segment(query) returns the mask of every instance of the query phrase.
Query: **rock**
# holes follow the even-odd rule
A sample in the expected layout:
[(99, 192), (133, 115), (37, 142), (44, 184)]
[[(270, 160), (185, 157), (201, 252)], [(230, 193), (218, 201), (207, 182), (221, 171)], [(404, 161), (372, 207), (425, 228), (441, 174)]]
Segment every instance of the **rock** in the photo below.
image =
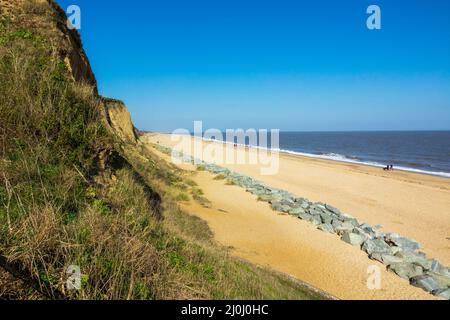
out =
[(289, 206), (293, 206), (295, 205), (294, 201), (290, 198), (284, 198), (279, 201), (282, 205)]
[(352, 224), (348, 222), (343, 222), (345, 223), (341, 223), (339, 226), (335, 227), (335, 229), (338, 235), (343, 235), (345, 233), (352, 233), (352, 232), (354, 228), (353, 224)]
[(395, 263), (388, 266), (388, 270), (393, 272), (404, 279), (408, 280), (414, 277), (418, 276), (423, 275), (423, 271), (422, 267), (410, 263), (404, 262), (400, 262), (402, 263)]
[(353, 233), (345, 232), (342, 237), (341, 240), (354, 246), (361, 246), (364, 242), (366, 238), (364, 236)]
[(373, 239), (374, 237), (374, 235), (372, 233), (364, 231), (366, 230), (359, 227), (355, 227), (353, 231), (355, 233), (359, 235), (361, 235), (365, 237), (367, 239)]
[(391, 244), (402, 248), (403, 250), (408, 251), (413, 251), (417, 250), (421, 248), (421, 245), (417, 241), (408, 239), (400, 236), (396, 234), (388, 234), (385, 238), (387, 242)]
[(363, 244), (362, 249), (364, 251), (370, 255), (374, 253), (387, 254), (391, 254), (392, 252), (390, 247), (384, 240), (380, 239), (369, 239)]
[(439, 297), (449, 300), (450, 300), (450, 289), (439, 289), (434, 291), (433, 290), (432, 294)]
[(301, 205), (302, 208), (307, 209), (310, 207), (310, 203), (308, 202), (303, 202)]
[(359, 227), (360, 224), (359, 223), (357, 219), (355, 218), (344, 218), (344, 223), (350, 223), (355, 227)]
[(403, 262), (402, 259), (391, 255), (383, 254), (381, 255), (382, 259), (382, 263), (388, 266), (393, 264), (395, 263), (399, 263)]
[(335, 233), (335, 231), (332, 225), (330, 224), (323, 224), (319, 226), (318, 229), (324, 232), (333, 233)]
[(438, 271), (442, 269), (443, 267), (440, 263), (440, 262), (434, 259), (431, 260), (431, 265), (430, 270), (433, 271)]
[(429, 271), (425, 273), (425, 274), (432, 277), (438, 284), (441, 289), (444, 288), (449, 288), (450, 286), (450, 277), (448, 277), (432, 271)]
[(335, 218), (334, 220), (333, 218), (332, 225), (334, 229), (335, 229), (341, 226), (342, 226), (343, 221), (342, 223), (339, 219), (340, 218)]
[(292, 209), (289, 212), (290, 215), (298, 216), (298, 215), (306, 213), (305, 212), (305, 210), (301, 207), (296, 207)]
[(427, 275), (421, 275), (413, 277), (410, 280), (410, 284), (416, 287), (418, 287), (428, 292), (432, 292), (441, 289), (436, 281), (431, 276)]
[(399, 258), (392, 255), (386, 254), (376, 253), (374, 253), (369, 256), (370, 258), (370, 259), (378, 261), (382, 263), (387, 266), (398, 263), (402, 263), (403, 261), (403, 260)]
[(413, 263), (413, 264), (421, 266), (423, 269), (427, 270), (431, 270), (432, 265), (432, 261), (427, 259), (425, 255), (423, 254), (417, 253), (409, 251), (401, 251), (397, 253), (394, 255), (400, 258), (404, 261), (408, 263)]
[(307, 221), (310, 221), (308, 222), (312, 221), (312, 217), (311, 215), (307, 213), (302, 213), (304, 214), (300, 214), (298, 215), (299, 219)]
[(317, 225), (317, 226), (322, 224), (322, 220), (320, 216), (318, 215), (313, 215), (312, 218), (311, 222), (315, 225)]
[(322, 222), (322, 223), (326, 224), (330, 224), (330, 226), (333, 220), (333, 216), (330, 213), (326, 212), (322, 212), (320, 215)]
[(279, 199), (275, 199), (272, 195), (263, 194), (263, 195), (258, 196), (258, 200), (260, 201), (267, 202), (271, 203), (270, 202), (278, 200)]
[(330, 205), (326, 204), (325, 207), (327, 210), (337, 215), (341, 215), (341, 211), (338, 209)]
[(295, 202), (300, 204), (307, 203), (309, 207), (310, 204), (310, 201), (308, 199), (304, 198), (295, 198)]
[(438, 270), (434, 271), (434, 272), (439, 274), (450, 278), (450, 269), (443, 267), (442, 267)]
[(280, 202), (276, 202), (272, 203), (272, 209), (276, 211), (285, 213), (289, 212), (292, 208), (288, 205), (284, 205)]
[(313, 215), (319, 215), (323, 213), (323, 211), (316, 207), (309, 207), (309, 209), (308, 209), (310, 214)]
[(371, 226), (367, 224), (361, 224), (358, 229), (360, 229), (366, 233), (371, 235), (375, 234), (375, 229)]

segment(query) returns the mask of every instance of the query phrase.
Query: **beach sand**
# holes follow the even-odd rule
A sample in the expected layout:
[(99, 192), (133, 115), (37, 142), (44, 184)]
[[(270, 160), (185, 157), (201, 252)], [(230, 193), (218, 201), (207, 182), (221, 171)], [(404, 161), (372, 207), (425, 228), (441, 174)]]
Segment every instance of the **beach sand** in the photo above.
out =
[[(213, 180), (213, 175), (207, 172), (198, 172), (194, 178), (214, 207), (206, 209), (195, 203), (185, 204), (185, 209), (208, 222), (218, 242), (231, 248), (234, 255), (291, 275), (342, 299), (430, 299), (435, 298), (417, 288), (410, 286), (408, 282), (385, 270), (384, 266), (369, 259), (365, 253), (341, 241), (337, 236), (321, 232), (309, 223), (290, 217), (276, 214), (267, 203), (256, 201), (256, 197), (239, 187), (225, 185), (224, 181)], [(430, 257), (436, 258), (446, 265), (450, 265), (450, 179), (398, 171), (388, 172), (372, 167), (284, 154), (280, 154), (279, 172), (274, 176), (261, 176), (260, 165), (246, 164), (218, 164), (229, 169), (259, 180), (270, 186), (286, 190), (311, 200), (328, 203), (357, 218), (361, 221), (374, 225), (381, 224), (384, 232), (395, 232), (407, 237), (416, 239), (424, 245), (423, 251)], [(371, 290), (367, 288), (368, 266), (376, 265), (381, 269), (382, 283), (381, 290)], [(171, 147), (176, 146), (170, 135), (152, 134), (140, 138), (144, 143), (149, 142)], [(194, 170), (193, 166), (182, 164), (183, 169)], [(257, 150), (244, 148), (247, 155)], [(201, 141), (204, 146), (213, 143)], [(169, 156), (158, 154), (170, 161)], [(206, 157), (206, 162), (214, 162)]]

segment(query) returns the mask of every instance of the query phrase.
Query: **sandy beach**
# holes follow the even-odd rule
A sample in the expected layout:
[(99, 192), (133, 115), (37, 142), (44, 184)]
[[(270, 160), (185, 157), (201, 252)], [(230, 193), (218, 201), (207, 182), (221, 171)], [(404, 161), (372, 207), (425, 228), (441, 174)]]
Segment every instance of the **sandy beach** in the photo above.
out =
[[(256, 201), (256, 197), (235, 186), (226, 186), (224, 182), (215, 180), (209, 172), (198, 172), (194, 178), (214, 206), (209, 210), (194, 203), (186, 204), (185, 209), (207, 221), (213, 231), (218, 242), (232, 248), (233, 254), (259, 264), (284, 272), (343, 299), (433, 299), (434, 297), (417, 288), (410, 286), (408, 282), (385, 270), (383, 265), (370, 260), (364, 252), (341, 241), (334, 235), (323, 233), (310, 224), (295, 218), (274, 213), (266, 203)], [(450, 264), (450, 179), (399, 171), (387, 172), (374, 167), (281, 154), (278, 173), (274, 175), (261, 175), (259, 164), (219, 164), (224, 167), (259, 180), (270, 186), (286, 190), (311, 200), (328, 203), (365, 222), (373, 225), (380, 224), (385, 232), (394, 232), (422, 243), (424, 247), (422, 251), (446, 265)], [(382, 278), (382, 290), (371, 290), (367, 288), (367, 270), (372, 264), (380, 267)], [(176, 144), (168, 134), (151, 134), (141, 138), (142, 142), (158, 143), (173, 148)], [(193, 166), (182, 164), (183, 169), (194, 170)], [(245, 149), (248, 155), (257, 150)], [(209, 163), (215, 159), (203, 159)], [(168, 155), (159, 154), (169, 160)], [(205, 145), (213, 142), (200, 142)]]

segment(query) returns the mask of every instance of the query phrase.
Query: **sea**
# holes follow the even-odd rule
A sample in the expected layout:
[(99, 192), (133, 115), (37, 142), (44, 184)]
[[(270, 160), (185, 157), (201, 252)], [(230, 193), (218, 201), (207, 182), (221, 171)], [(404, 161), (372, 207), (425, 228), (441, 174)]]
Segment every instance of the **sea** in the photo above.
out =
[[(379, 167), (385, 167), (393, 164), (394, 169), (446, 177), (450, 179), (450, 131), (414, 131), (396, 132), (380, 131), (378, 132), (280, 132), (279, 141), (279, 148), (271, 148), (270, 137), (267, 148), (276, 149), (285, 153), (332, 160), (351, 163), (364, 164)], [(248, 139), (245, 144), (250, 144)]]

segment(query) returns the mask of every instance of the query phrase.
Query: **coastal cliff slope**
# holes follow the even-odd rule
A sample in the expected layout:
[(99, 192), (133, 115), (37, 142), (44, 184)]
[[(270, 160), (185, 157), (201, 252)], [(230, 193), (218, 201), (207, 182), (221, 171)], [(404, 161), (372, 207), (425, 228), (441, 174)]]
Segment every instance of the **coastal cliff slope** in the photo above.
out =
[(227, 250), (216, 243), (208, 226), (204, 221), (187, 214), (180, 208), (179, 203), (193, 198), (202, 200), (201, 191), (193, 182), (187, 180), (182, 170), (162, 161), (138, 141), (138, 135), (126, 106), (120, 101), (102, 97), (98, 93), (97, 82), (77, 31), (67, 28), (65, 11), (53, 0), (0, 0), (0, 299), (282, 299), (324, 299), (324, 294), (286, 276), (230, 257)]

